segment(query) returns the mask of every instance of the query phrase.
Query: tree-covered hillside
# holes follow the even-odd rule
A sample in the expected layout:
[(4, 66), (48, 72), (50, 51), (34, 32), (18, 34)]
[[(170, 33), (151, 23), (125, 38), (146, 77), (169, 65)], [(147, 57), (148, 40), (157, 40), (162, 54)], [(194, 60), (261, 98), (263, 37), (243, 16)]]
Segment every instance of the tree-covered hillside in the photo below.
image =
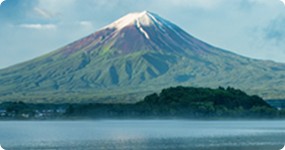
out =
[(145, 110), (147, 114), (153, 115), (157, 114), (169, 116), (197, 117), (246, 117), (269, 116), (274, 116), (277, 111), (268, 104), (261, 98), (257, 96), (249, 96), (244, 92), (240, 90), (229, 87), (225, 89), (221, 87), (217, 89), (205, 88), (183, 87), (179, 86), (179, 87), (170, 88), (162, 90), (161, 94), (152, 94), (146, 97), (143, 101), (136, 104), (136, 105)]
[(158, 94), (155, 93), (145, 97), (143, 101), (133, 104), (110, 104), (88, 103), (78, 103), (72, 104), (68, 103), (62, 104), (31, 104), (20, 102), (11, 102), (0, 104), (1, 116), (2, 119), (68, 119), (115, 119), (121, 118), (130, 119), (165, 119), (170, 118), (193, 119), (224, 119), (222, 118), (231, 119), (272, 118), (285, 118), (285, 111), (275, 109), (265, 102), (264, 100), (257, 96), (250, 96), (240, 90), (232, 88), (223, 88), (221, 87), (217, 89), (204, 88), (184, 87), (179, 86), (165, 89)]

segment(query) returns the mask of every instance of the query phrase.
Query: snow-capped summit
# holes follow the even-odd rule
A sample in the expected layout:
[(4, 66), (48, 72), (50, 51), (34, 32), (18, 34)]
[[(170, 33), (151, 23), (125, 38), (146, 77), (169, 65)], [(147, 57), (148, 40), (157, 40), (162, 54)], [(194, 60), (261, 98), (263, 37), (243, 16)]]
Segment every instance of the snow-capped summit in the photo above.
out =
[(157, 20), (154, 16), (155, 16), (154, 14), (148, 11), (144, 11), (142, 12), (138, 12), (130, 13), (125, 16), (124, 16), (116, 21), (105, 27), (103, 28), (112, 28), (121, 29), (125, 27), (134, 25), (141, 26), (147, 26), (154, 25)]
[(103, 39), (97, 44), (102, 44), (107, 45), (113, 49), (117, 49), (119, 53), (127, 53), (140, 50), (160, 50), (176, 52), (180, 51), (179, 53), (183, 52), (194, 43), (197, 45), (204, 44), (196, 39), (174, 24), (167, 20), (154, 13), (147, 11), (138, 12), (130, 13), (122, 17), (110, 24), (104, 27), (100, 30), (91, 36), (100, 35)]
[[(146, 39), (150, 39), (150, 37), (149, 35), (144, 28), (144, 27), (157, 26), (162, 26), (162, 22), (166, 22), (164, 21), (159, 21), (161, 20), (159, 16), (155, 14), (148, 11), (144, 11), (142, 12), (138, 12), (130, 13), (126, 15), (114, 22), (109, 25), (106, 26), (102, 29), (111, 29), (122, 30), (122, 29), (127, 27), (134, 26), (144, 35)], [(162, 29), (164, 28), (160, 27), (158, 28)]]

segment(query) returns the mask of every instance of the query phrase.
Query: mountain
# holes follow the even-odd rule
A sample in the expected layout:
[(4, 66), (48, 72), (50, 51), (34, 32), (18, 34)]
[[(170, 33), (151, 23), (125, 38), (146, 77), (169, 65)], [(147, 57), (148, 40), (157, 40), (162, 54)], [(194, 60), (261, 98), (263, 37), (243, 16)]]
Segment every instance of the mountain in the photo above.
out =
[(166, 87), (180, 85), (189, 86), (208, 87), (229, 86), (242, 89), (246, 91), (250, 94), (256, 94), (268, 99), (277, 99), (285, 97), (285, 64), (253, 59), (241, 56), (225, 50), (212, 46), (192, 36), (176, 25), (151, 12), (144, 11), (137, 13), (130, 13), (116, 21), (94, 33), (48, 54), (23, 63), (0, 70), (0, 101), (50, 102), (76, 102), (80, 101), (87, 102), (93, 101), (102, 102), (135, 102), (142, 99), (147, 94), (158, 91)]

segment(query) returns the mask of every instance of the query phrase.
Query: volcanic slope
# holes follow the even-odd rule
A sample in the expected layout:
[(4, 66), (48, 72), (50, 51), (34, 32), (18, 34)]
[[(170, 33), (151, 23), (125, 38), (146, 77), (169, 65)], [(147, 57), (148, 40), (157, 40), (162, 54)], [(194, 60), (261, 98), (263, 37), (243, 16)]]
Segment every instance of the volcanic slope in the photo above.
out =
[(0, 101), (52, 102), (107, 102), (135, 102), (142, 99), (142, 97), (149, 93), (158, 91), (163, 88), (177, 85), (207, 87), (230, 86), (244, 90), (251, 94), (257, 94), (265, 98), (285, 98), (285, 64), (247, 58), (210, 45), (192, 36), (174, 24), (151, 12), (143, 11), (145, 12), (131, 13), (108, 25), (94, 33), (48, 54), (23, 63), (0, 70)]

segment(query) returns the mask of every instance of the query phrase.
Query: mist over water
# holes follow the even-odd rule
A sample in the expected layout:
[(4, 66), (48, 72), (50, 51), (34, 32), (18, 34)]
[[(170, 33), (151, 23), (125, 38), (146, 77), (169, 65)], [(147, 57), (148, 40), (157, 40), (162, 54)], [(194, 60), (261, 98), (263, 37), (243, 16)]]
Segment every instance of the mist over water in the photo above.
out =
[(67, 149), (86, 150), (92, 149), (101, 150), (150, 150), (166, 150), (179, 149), (184, 150), (195, 149), (208, 150), (213, 149), (221, 150), (225, 149), (242, 150), (251, 150), (256, 149), (263, 150), (278, 150), (282, 148), (285, 143), (285, 121), (193, 121), (171, 120), (128, 120), (124, 121), (114, 120), (104, 120), (100, 121), (46, 121), (42, 122), (30, 121), (22, 121), (0, 122), (0, 143), (4, 149), (11, 150), (36, 150), (40, 149), (57, 150)]

